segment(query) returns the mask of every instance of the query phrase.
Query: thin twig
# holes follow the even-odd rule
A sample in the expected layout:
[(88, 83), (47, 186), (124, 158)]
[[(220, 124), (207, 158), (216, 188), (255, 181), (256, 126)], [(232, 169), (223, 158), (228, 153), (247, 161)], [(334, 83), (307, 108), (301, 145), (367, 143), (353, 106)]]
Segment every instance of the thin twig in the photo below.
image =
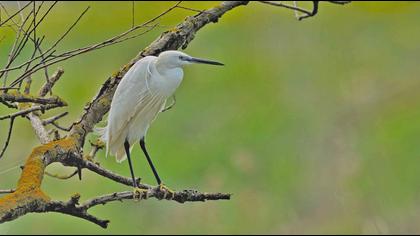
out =
[(14, 121), (14, 117), (10, 119), (9, 127), (7, 137), (2, 149), (0, 153), (0, 159), (2, 158), (9, 144), (13, 128)]
[(43, 121), (42, 123), (43, 125), (47, 125), (54, 122), (63, 117), (69, 114), (67, 113), (69, 112), (64, 112), (62, 113), (57, 115)]
[(46, 96), (48, 93), (49, 91), (51, 94), (52, 88), (55, 84), (61, 77), (64, 73), (64, 70), (60, 68), (47, 80), (47, 81), (41, 88), (39, 92), (39, 96), (42, 97)]
[(7, 107), (13, 109), (17, 109), (18, 108), (17, 105), (11, 103), (1, 100), (0, 99), (0, 103), (1, 103)]
[(24, 116), (32, 112), (39, 111), (44, 111), (56, 108), (61, 106), (55, 104), (47, 104), (49, 105), (44, 105), (34, 106), (30, 108), (24, 110), (11, 114), (0, 117), (0, 120), (11, 119), (15, 118), (19, 116)]
[[(7, 76), (7, 71), (12, 64), (13, 61), (17, 58), (24, 47), (28, 39), (29, 39), (34, 42), (35, 46), (37, 43), (37, 39), (30, 36), (31, 32), (35, 32), (36, 29), (55, 4), (56, 2), (52, 4), (45, 14), (42, 17), (39, 21), (39, 22), (35, 24), (36, 15), (38, 14), (43, 4), (43, 2), (42, 1), (37, 10), (33, 9), (26, 17), (23, 22), (19, 24), (12, 19), (11, 19), (14, 24), (18, 27), (18, 31), (16, 33), (16, 38), (10, 54), (9, 53), (9, 58), (8, 62), (5, 67), (0, 74), (0, 78), (4, 76), (4, 85), (5, 87)], [(31, 24), (27, 31), (25, 31), (24, 26), (32, 14), (34, 14), (33, 24)], [(21, 32), (25, 33), (24, 34), (24, 38), (20, 39)], [(4, 8), (4, 9), (7, 15), (8, 14), (4, 6), (0, 3), (0, 6)], [(30, 30), (32, 25), (34, 25), (34, 29)], [(39, 45), (38, 48), (40, 50)]]
[[(176, 4), (157, 16), (122, 33), (100, 43), (89, 46), (82, 48), (71, 50), (63, 53), (57, 56), (53, 56), (55, 51), (51, 51), (53, 47), (49, 49), (42, 54), (18, 66), (13, 67), (1, 70), (0, 69), (0, 73), (13, 70), (19, 69), (31, 62), (31, 61), (39, 59), (41, 56), (45, 56), (44, 65), (38, 64), (33, 66), (28, 70), (26, 71), (14, 81), (11, 84), (11, 86), (15, 86), (21, 82), (23, 78), (38, 71), (39, 70), (57, 63), (68, 59), (81, 54), (95, 50), (118, 43), (137, 37), (146, 33), (153, 29), (157, 26), (156, 24), (151, 26), (149, 25), (154, 22), (168, 13), (177, 7), (181, 2), (177, 2)], [(123, 38), (132, 32), (145, 27), (149, 29), (135, 36)]]
[(52, 125), (57, 128), (63, 131), (69, 132), (71, 129), (71, 127), (69, 127), (67, 128), (62, 126), (56, 123), (58, 122), (54, 121), (50, 123), (52, 124), (50, 125)]
[[(93, 172), (109, 179), (122, 184), (129, 186), (133, 186), (133, 182), (131, 178), (128, 178), (117, 174), (100, 166), (99, 165), (88, 160), (84, 160), (80, 158), (80, 167), (88, 169)], [(140, 183), (141, 178), (137, 178), (139, 179), (136, 179), (137, 183), (137, 185), (141, 188), (147, 188), (149, 187)]]
[(201, 10), (195, 9), (187, 7), (181, 6), (177, 6), (177, 8), (191, 11), (200, 13), (204, 12)]
[(0, 194), (7, 194), (15, 192), (15, 190), (13, 189), (9, 189), (7, 190), (0, 190)]
[(311, 12), (303, 8), (293, 6), (286, 4), (281, 3), (283, 2), (264, 1), (259, 1), (259, 2), (273, 6), (282, 7), (288, 9), (294, 10), (305, 14), (307, 15), (311, 14)]
[(9, 16), (5, 20), (1, 21), (0, 22), (0, 27), (6, 23), (18, 14), (19, 14), (28, 6), (32, 4), (32, 1), (29, 2), (23, 7), (13, 14)]
[[(25, 66), (33, 61), (43, 57), (46, 54), (44, 53), (39, 56), (32, 59), (18, 66), (13, 67), (9, 68), (8, 66), (10, 65), (7, 65), (4, 69), (0, 70), (0, 78), (2, 77), (2, 73), (9, 71), (23, 68)], [(57, 1), (55, 1), (47, 10), (35, 26), (36, 27), (38, 27), (40, 24), (50, 12), (57, 3)], [(27, 35), (29, 37), (32, 32), (33, 28), (30, 32), (29, 30), (24, 34)], [(15, 59), (19, 53), (17, 51), (14, 56)], [(27, 16), (29, 17), (32, 13), (32, 12)], [(21, 49), (23, 48), (22, 46)], [(35, 40), (34, 38), (33, 40)]]
[[(275, 1), (277, 2), (271, 1), (258, 1), (261, 3), (267, 4), (273, 6), (280, 7), (293, 10), (295, 11), (295, 14), (298, 20), (302, 20), (306, 18), (315, 16), (318, 12), (319, 2), (321, 1), (310, 1), (314, 4), (312, 10), (308, 10), (297, 6), (297, 1), (293, 1), (294, 6), (286, 4), (285, 4), (280, 1)], [(326, 2), (343, 5), (352, 2), (350, 1), (326, 1)], [(297, 12), (303, 13), (305, 15), (298, 16)]]
[(135, 24), (135, 1), (132, 1), (132, 26), (130, 27), (134, 28)]

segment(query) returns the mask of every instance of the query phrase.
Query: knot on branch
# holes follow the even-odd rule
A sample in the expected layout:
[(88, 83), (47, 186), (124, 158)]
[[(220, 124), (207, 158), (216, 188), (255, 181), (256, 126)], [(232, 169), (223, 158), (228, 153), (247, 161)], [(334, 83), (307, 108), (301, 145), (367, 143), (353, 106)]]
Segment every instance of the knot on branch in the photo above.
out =
[(66, 205), (70, 207), (77, 207), (75, 206), (79, 204), (79, 202), (81, 195), (78, 193), (77, 193), (72, 196), (71, 197), (71, 198), (67, 203)]

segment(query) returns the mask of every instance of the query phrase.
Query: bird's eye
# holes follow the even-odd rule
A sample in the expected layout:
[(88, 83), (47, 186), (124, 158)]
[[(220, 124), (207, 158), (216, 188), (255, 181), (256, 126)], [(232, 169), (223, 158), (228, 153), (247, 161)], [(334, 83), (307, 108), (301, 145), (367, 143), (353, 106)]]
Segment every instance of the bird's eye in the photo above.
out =
[(182, 60), (185, 58), (183, 56), (179, 56), (179, 59)]

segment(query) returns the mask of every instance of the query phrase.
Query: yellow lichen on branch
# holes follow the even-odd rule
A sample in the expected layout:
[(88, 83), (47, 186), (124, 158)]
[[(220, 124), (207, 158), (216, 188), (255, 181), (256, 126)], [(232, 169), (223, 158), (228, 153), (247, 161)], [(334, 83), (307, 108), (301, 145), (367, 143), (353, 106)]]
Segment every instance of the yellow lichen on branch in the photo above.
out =
[(0, 216), (4, 217), (4, 213), (12, 211), (10, 210), (21, 208), (29, 203), (38, 201), (45, 202), (49, 201), (49, 198), (42, 192), (40, 188), (43, 177), (45, 167), (44, 163), (42, 159), (44, 153), (43, 150), (43, 146), (35, 148), (27, 160), (21, 176), (18, 182), (18, 185), (15, 192), (9, 194), (0, 199)]
[[(20, 178), (17, 185), (15, 192), (6, 195), (0, 199), (0, 221), (4, 218), (14, 218), (14, 215), (20, 215), (19, 210), (29, 206), (36, 207), (41, 205), (50, 201), (50, 198), (41, 190), (41, 186), (45, 169), (47, 165), (45, 158), (48, 152), (52, 156), (56, 156), (58, 149), (67, 152), (75, 148), (75, 144), (74, 140), (70, 138), (66, 138), (48, 143), (38, 147), (34, 148), (32, 152), (27, 159)], [(12, 213), (12, 215), (6, 215)], [(26, 212), (22, 212), (24, 215)]]

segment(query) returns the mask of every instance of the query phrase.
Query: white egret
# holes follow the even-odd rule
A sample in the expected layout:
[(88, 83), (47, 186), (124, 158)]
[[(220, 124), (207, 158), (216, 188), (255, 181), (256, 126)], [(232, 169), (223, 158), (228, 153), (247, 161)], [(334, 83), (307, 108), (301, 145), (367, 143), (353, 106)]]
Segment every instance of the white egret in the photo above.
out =
[(145, 138), (148, 128), (160, 112), (164, 111), (166, 102), (174, 93), (182, 81), (183, 77), (183, 66), (194, 63), (199, 63), (215, 65), (224, 65), (221, 63), (208, 60), (195, 58), (179, 51), (166, 51), (161, 53), (158, 57), (152, 56), (148, 56), (141, 59), (134, 64), (125, 75), (120, 82), (113, 97), (108, 118), (107, 126), (99, 130), (101, 134), (101, 138), (106, 144), (106, 153), (115, 156), (118, 162), (123, 162), (127, 157), (135, 190), (138, 189), (130, 155), (133, 145), (138, 142), (151, 168), (159, 186), (163, 186), (162, 182), (156, 170), (146, 149), (145, 142)]

